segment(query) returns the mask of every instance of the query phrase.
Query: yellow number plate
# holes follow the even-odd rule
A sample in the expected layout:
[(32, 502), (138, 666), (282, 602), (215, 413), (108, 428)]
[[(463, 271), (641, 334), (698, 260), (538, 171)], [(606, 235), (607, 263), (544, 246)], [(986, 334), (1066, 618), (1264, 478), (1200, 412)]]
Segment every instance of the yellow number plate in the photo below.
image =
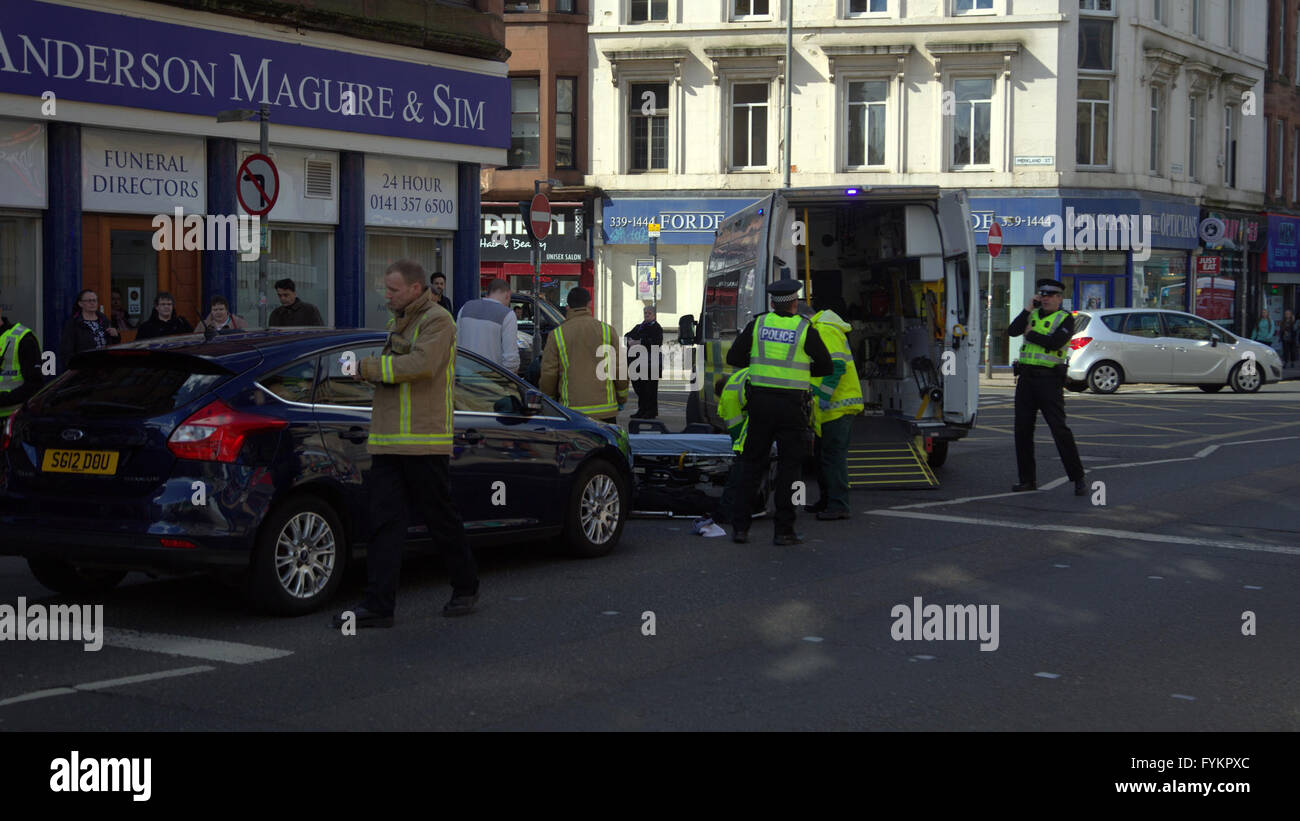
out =
[(116, 472), (118, 453), (109, 451), (47, 450), (44, 455), (41, 471), (84, 474), (111, 475)]

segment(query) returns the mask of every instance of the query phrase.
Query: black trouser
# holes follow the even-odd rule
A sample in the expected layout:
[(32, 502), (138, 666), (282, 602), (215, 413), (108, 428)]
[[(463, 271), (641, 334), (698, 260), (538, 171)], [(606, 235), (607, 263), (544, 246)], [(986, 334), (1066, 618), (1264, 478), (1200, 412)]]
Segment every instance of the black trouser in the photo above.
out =
[(368, 582), (364, 607), (387, 616), (394, 612), (402, 556), (409, 520), (413, 515), (425, 523), (447, 566), (455, 595), (478, 593), (478, 581), (475, 561), (467, 543), (462, 520), (452, 504), (449, 487), (449, 456), (391, 455), (377, 454), (372, 456), (369, 480), (373, 533), (368, 552)]
[(1297, 343), (1294, 341), (1283, 341), (1283, 362), (1289, 365), (1295, 363), (1297, 352)]
[(805, 432), (809, 425), (802, 392), (791, 390), (750, 388), (748, 392), (749, 425), (742, 457), (743, 474), (738, 497), (735, 501), (733, 522), (737, 531), (744, 532), (748, 530), (753, 512), (752, 507), (761, 479), (767, 469), (772, 442), (776, 442), (778, 450), (778, 471), (773, 491), (776, 513), (774, 522), (776, 535), (793, 534), (796, 519), (792, 485), (800, 479), (805, 447)]
[(651, 419), (658, 417), (657, 401), (658, 380), (643, 379), (633, 381), (632, 386), (638, 399), (637, 416)]
[(1066, 422), (1064, 395), (1065, 377), (1046, 367), (1022, 365), (1016, 384), (1014, 421), (1015, 441), (1019, 478), (1021, 482), (1037, 481), (1033, 439), (1037, 413), (1041, 411), (1055, 441), (1058, 452), (1071, 482), (1084, 477), (1084, 471), (1072, 433)]

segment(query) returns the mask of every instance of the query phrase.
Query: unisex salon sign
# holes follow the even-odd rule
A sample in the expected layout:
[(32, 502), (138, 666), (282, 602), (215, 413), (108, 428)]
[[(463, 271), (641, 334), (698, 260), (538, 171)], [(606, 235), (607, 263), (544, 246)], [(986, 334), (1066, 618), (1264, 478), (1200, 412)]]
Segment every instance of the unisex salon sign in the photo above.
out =
[(0, 92), (32, 96), (37, 113), (41, 94), (47, 90), (64, 99), (212, 117), (224, 109), (269, 105), (273, 123), (499, 148), (509, 147), (509, 86), (506, 78), (307, 46), (29, 0), (4, 0), (4, 13), (0, 20)]

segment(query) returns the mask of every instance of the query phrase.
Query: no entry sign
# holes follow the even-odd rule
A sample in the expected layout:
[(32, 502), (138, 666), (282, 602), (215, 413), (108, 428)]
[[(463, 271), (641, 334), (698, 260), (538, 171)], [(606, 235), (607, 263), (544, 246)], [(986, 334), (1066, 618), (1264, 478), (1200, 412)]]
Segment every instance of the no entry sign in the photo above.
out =
[(990, 225), (988, 233), (987, 244), (987, 248), (990, 256), (995, 257), (999, 255), (1002, 248), (1002, 230), (999, 223), (995, 221)]
[(262, 154), (254, 154), (247, 157), (238, 169), (236, 191), (238, 200), (242, 208), (250, 215), (266, 215), (273, 207), (278, 197), (279, 182), (278, 171), (270, 158)]
[(529, 212), (529, 223), (533, 236), (539, 240), (544, 239), (549, 232), (551, 217), (551, 207), (548, 199), (544, 194), (538, 193), (532, 199)]

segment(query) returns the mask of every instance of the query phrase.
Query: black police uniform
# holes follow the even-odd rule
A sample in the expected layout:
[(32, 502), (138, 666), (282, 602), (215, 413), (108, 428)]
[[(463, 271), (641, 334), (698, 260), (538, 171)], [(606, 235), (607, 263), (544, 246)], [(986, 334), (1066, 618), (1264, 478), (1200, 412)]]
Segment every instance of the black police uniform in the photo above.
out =
[[(1076, 494), (1084, 495), (1083, 481), (1085, 473), (1072, 432), (1067, 425), (1064, 400), (1065, 368), (1019, 365), (1015, 394), (1014, 429), (1019, 481), (1014, 490), (1036, 490), (1036, 468), (1033, 439), (1037, 413), (1041, 411), (1054, 439), (1059, 454), (1070, 480), (1075, 483)], [(1007, 330), (1008, 337), (1024, 336), (1026, 341), (1054, 350), (1065, 347), (1075, 331), (1073, 316), (1068, 314), (1052, 334), (1044, 335), (1029, 329), (1031, 312), (1023, 311), (1010, 324)], [(1063, 288), (1063, 284), (1054, 280), (1039, 280), (1038, 287)], [(1039, 308), (1040, 317), (1046, 317)]]
[[(748, 541), (748, 526), (752, 519), (754, 499), (763, 473), (767, 468), (772, 442), (776, 442), (778, 450), (778, 470), (774, 492), (776, 512), (774, 523), (776, 544), (797, 544), (800, 540), (794, 530), (796, 515), (790, 488), (801, 476), (805, 445), (805, 433), (809, 428), (809, 413), (805, 401), (807, 391), (749, 385), (747, 391), (748, 429), (742, 458), (742, 480), (735, 508), (733, 541)], [(810, 377), (831, 375), (834, 366), (829, 352), (815, 328), (809, 327), (803, 349), (811, 360)], [(736, 368), (749, 367), (754, 341), (754, 320), (750, 321), (736, 339), (726, 356), (727, 364)], [(801, 285), (798, 280), (782, 279), (770, 284), (767, 289), (770, 296), (787, 296), (797, 293)]]

